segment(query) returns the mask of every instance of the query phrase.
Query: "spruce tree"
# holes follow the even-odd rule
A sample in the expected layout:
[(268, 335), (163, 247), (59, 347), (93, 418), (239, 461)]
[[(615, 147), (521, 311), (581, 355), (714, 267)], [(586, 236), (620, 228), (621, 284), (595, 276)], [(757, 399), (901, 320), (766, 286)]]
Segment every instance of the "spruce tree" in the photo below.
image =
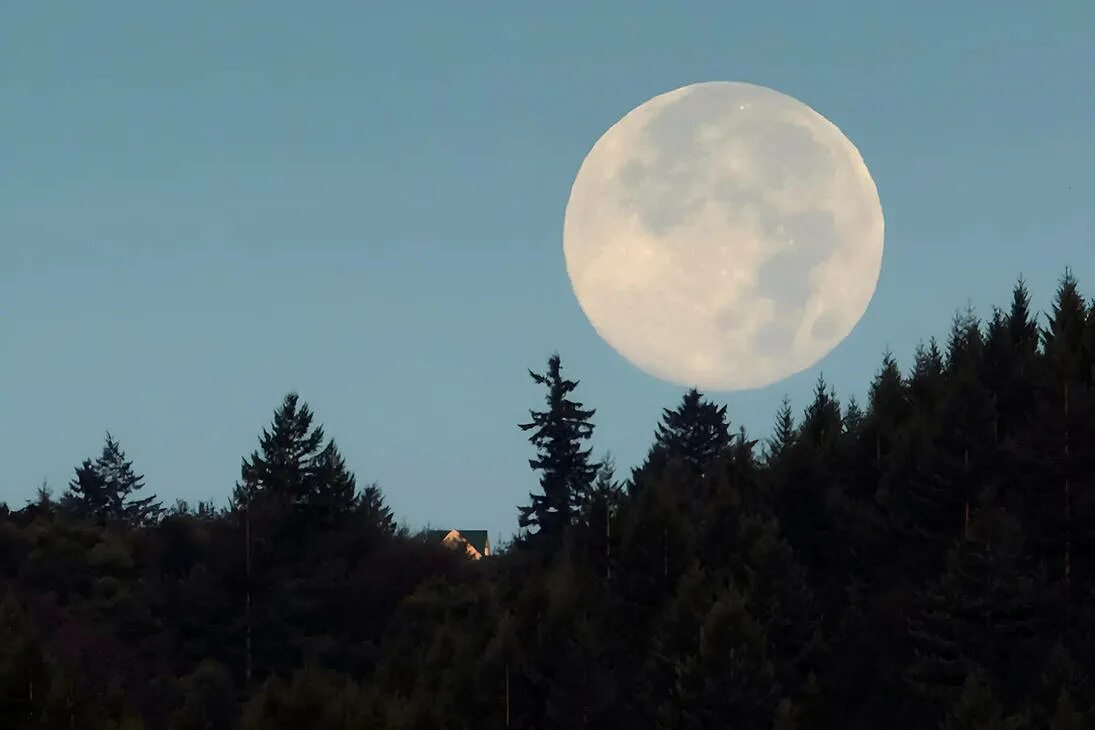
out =
[(672, 458), (678, 458), (697, 474), (702, 474), (707, 464), (730, 444), (729, 426), (726, 416), (726, 405), (719, 406), (705, 399), (697, 389), (692, 388), (684, 396), (680, 405), (675, 409), (663, 409), (662, 421), (657, 428), (654, 446), (646, 463), (656, 468)]
[(1071, 586), (1073, 570), (1079, 568), (1082, 584), (1095, 575), (1095, 453), (1087, 446), (1095, 436), (1095, 400), (1083, 381), (1084, 330), (1087, 316), (1086, 306), (1071, 272), (1067, 271), (1058, 286), (1047, 328), (1042, 331), (1044, 347), (1044, 372), (1030, 427), (1018, 434), (1006, 451), (1011, 484), (1027, 520), (1029, 536), (1037, 557), (1047, 565), (1051, 579), (1063, 586), (1078, 603), (1086, 598), (1086, 588), (1081, 585), (1074, 591)]
[(796, 429), (790, 401), (788, 397), (784, 395), (776, 418), (773, 436), (767, 441), (767, 456), (766, 461), (770, 463), (783, 457), (795, 443)]
[(77, 515), (103, 523), (108, 520), (120, 520), (134, 526), (153, 523), (163, 510), (154, 494), (140, 499), (134, 495), (144, 488), (144, 477), (135, 473), (132, 462), (126, 459), (125, 453), (111, 434), (107, 432), (105, 443), (100, 455), (94, 462), (86, 460), (76, 469), (76, 473), (63, 500)]
[(530, 411), (532, 421), (518, 426), (524, 431), (532, 431), (529, 441), (539, 450), (537, 457), (529, 461), (530, 466), (541, 473), (540, 480), (541, 494), (530, 494), (531, 505), (519, 509), (519, 525), (523, 528), (536, 527), (535, 540), (556, 549), (565, 530), (570, 524), (575, 511), (588, 499), (590, 488), (600, 466), (590, 461), (591, 449), (582, 449), (581, 444), (592, 437), (594, 426), (590, 419), (596, 414), (594, 409), (583, 409), (583, 404), (567, 398), (580, 383), (563, 378), (560, 356), (554, 353), (549, 359), (546, 374), (539, 374), (529, 371), (530, 377), (537, 383), (547, 387), (547, 411)]
[(111, 511), (111, 499), (107, 492), (105, 481), (91, 459), (86, 459), (75, 470), (75, 475), (61, 501), (63, 506), (79, 517), (93, 519), (100, 523), (104, 523)]
[(1062, 388), (1067, 385), (1074, 385), (1088, 374), (1083, 372), (1087, 315), (1087, 304), (1079, 290), (1078, 283), (1071, 270), (1067, 269), (1060, 281), (1048, 320), (1048, 326), (1042, 330), (1042, 341), (1051, 382)]
[(263, 429), (259, 439), (261, 447), (244, 460), (241, 470), (241, 480), (232, 497), (237, 510), (260, 501), (264, 507), (284, 516), (295, 514), (302, 524), (328, 524), (349, 514), (354, 508), (357, 498), (355, 477), (348, 469), (333, 439), (324, 444), (325, 432), (321, 425), (313, 425), (314, 415), (307, 403), (301, 403), (297, 393), (289, 393), (275, 412), (271, 427)]
[(944, 369), (943, 356), (934, 337), (926, 346), (922, 343), (918, 344), (915, 352), (913, 369), (908, 379), (910, 398), (917, 416), (922, 421), (928, 419), (933, 415), (943, 399), (944, 381)]
[(381, 534), (389, 536), (396, 533), (396, 525), (392, 511), (386, 503), (379, 487), (374, 483), (364, 488), (358, 501), (356, 509), (363, 519), (366, 525), (377, 528)]
[(932, 702), (954, 700), (960, 692), (965, 671), (980, 666), (1000, 680), (1010, 693), (1030, 684), (1037, 663), (1038, 643), (1033, 639), (1047, 626), (1047, 589), (1041, 576), (1026, 556), (1020, 523), (999, 505), (992, 489), (986, 489), (967, 536), (959, 540), (949, 554), (946, 573), (926, 589), (910, 620), (910, 633), (916, 647), (917, 659), (910, 668), (908, 678), (921, 697)]

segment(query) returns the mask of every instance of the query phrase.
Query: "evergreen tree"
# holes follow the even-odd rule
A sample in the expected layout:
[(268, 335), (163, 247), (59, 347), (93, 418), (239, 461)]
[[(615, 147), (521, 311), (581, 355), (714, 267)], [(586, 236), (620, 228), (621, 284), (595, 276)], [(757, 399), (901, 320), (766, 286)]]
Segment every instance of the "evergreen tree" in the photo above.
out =
[(767, 461), (771, 462), (781, 458), (793, 447), (796, 437), (796, 429), (789, 399), (784, 395), (777, 415), (773, 435), (767, 442)]
[(915, 352), (913, 369), (908, 380), (910, 397), (916, 413), (922, 421), (933, 416), (943, 399), (944, 381), (944, 366), (943, 357), (936, 341), (933, 337), (927, 346), (919, 343)]
[(136, 474), (117, 441), (107, 432), (105, 444), (100, 455), (94, 462), (86, 460), (79, 466), (63, 502), (79, 516), (92, 518), (101, 523), (109, 519), (125, 521), (133, 526), (153, 523), (163, 510), (154, 495), (138, 499), (134, 495), (144, 488), (143, 476)]
[(1022, 507), (1035, 556), (1046, 564), (1051, 578), (1065, 587), (1077, 603), (1085, 598), (1086, 586), (1072, 590), (1072, 571), (1079, 569), (1081, 585), (1095, 577), (1095, 453), (1086, 447), (1095, 436), (1095, 399), (1083, 382), (1083, 341), (1087, 312), (1074, 277), (1067, 270), (1057, 290), (1048, 326), (1043, 332), (1045, 370), (1030, 426), (1016, 435), (1005, 454), (1012, 489)]
[(263, 429), (259, 439), (261, 447), (248, 459), (244, 459), (241, 471), (242, 478), (233, 495), (233, 503), (237, 511), (258, 501), (267, 509), (287, 517), (291, 514), (299, 518), (298, 525), (329, 524), (347, 515), (353, 510), (358, 498), (355, 477), (348, 469), (333, 439), (324, 444), (325, 434), (322, 425), (313, 426), (314, 415), (307, 403), (301, 403), (298, 394), (291, 392), (285, 396), (281, 405), (275, 412), (271, 427)]
[(818, 378), (815, 388), (814, 399), (805, 411), (802, 424), (799, 430), (799, 438), (806, 442), (812, 449), (829, 453), (838, 445), (843, 429), (843, 421), (840, 404), (833, 390), (827, 384), (822, 373)]
[(772, 487), (775, 510), (781, 526), (798, 559), (817, 584), (823, 584), (830, 595), (841, 594), (850, 566), (850, 556), (847, 529), (850, 522), (849, 504), (845, 481), (843, 446), (844, 442), (843, 423), (839, 401), (820, 375), (815, 390), (814, 399), (805, 411), (803, 421), (796, 436), (796, 443), (777, 472), (772, 476), (777, 480)]
[(314, 458), (308, 470), (305, 487), (304, 502), (312, 508), (313, 519), (322, 524), (332, 524), (353, 511), (358, 501), (355, 476), (349, 470), (333, 439)]
[(542, 494), (530, 494), (531, 505), (520, 508), (519, 525), (523, 528), (536, 527), (535, 539), (557, 547), (565, 529), (569, 526), (575, 510), (587, 500), (590, 487), (600, 465), (590, 462), (591, 449), (581, 449), (581, 442), (591, 438), (594, 427), (590, 420), (595, 414), (594, 409), (584, 410), (581, 403), (567, 397), (580, 383), (562, 378), (560, 355), (554, 354), (549, 359), (546, 374), (529, 373), (535, 382), (547, 387), (547, 411), (529, 411), (533, 421), (519, 426), (524, 431), (534, 430), (529, 440), (538, 450), (538, 456), (528, 462), (532, 468), (541, 472), (540, 483)]
[(983, 496), (968, 537), (961, 539), (949, 555), (946, 573), (925, 592), (920, 609), (910, 620), (910, 631), (917, 650), (917, 661), (909, 668), (909, 684), (929, 702), (954, 701), (960, 694), (965, 673), (979, 666), (998, 678), (1010, 695), (1030, 684), (1039, 646), (1032, 639), (1046, 624), (1046, 585), (1024, 555), (1022, 531), (1017, 520), (997, 505), (991, 490)]
[(108, 494), (105, 481), (91, 459), (85, 459), (80, 466), (76, 467), (74, 479), (70, 482), (68, 492), (62, 496), (62, 504), (77, 516), (93, 519), (103, 524), (111, 512), (111, 500)]
[(848, 398), (849, 400), (843, 418), (844, 431), (849, 435), (858, 437), (859, 432), (863, 425), (864, 415), (854, 395)]
[(668, 459), (679, 458), (686, 466), (697, 474), (702, 474), (708, 463), (722, 452), (730, 443), (729, 426), (726, 416), (726, 405), (719, 406), (705, 399), (697, 389), (692, 388), (684, 396), (680, 405), (675, 409), (663, 409), (662, 421), (657, 428), (654, 445), (645, 465), (645, 469), (663, 468)]
[(388, 536), (395, 534), (396, 526), (392, 511), (387, 505), (378, 486), (375, 483), (365, 487), (357, 504), (357, 511), (363, 517), (365, 524), (376, 527), (381, 534)]
[(1077, 280), (1067, 268), (1057, 289), (1047, 327), (1042, 330), (1043, 347), (1052, 382), (1062, 387), (1077, 384), (1086, 374), (1083, 370), (1087, 316), (1087, 305), (1079, 290)]
[(588, 501), (580, 512), (582, 550), (597, 572), (606, 579), (611, 579), (613, 554), (619, 541), (618, 528), (616, 524), (622, 498), (622, 487), (615, 479), (615, 465), (611, 454), (607, 452), (602, 459)]
[(674, 691), (674, 728), (723, 728), (731, 721), (734, 727), (745, 730), (771, 727), (780, 698), (780, 688), (770, 659), (762, 627), (750, 614), (743, 599), (733, 588), (723, 591), (703, 618), (697, 649), (681, 663)]

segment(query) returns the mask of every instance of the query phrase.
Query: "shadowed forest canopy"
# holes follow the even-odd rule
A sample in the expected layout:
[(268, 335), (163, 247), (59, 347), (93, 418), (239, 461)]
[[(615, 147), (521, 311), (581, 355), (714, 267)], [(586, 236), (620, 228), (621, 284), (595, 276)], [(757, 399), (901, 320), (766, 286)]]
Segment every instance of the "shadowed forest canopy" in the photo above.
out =
[(163, 507), (118, 439), (108, 433), (99, 455), (76, 466), (69, 488), (56, 498), (45, 485), (26, 506), (0, 506), (0, 728), (217, 730), (271, 728), (733, 728), (740, 730), (851, 728), (1095, 728), (1095, 305), (1066, 271), (1047, 314), (1034, 314), (1022, 280), (1007, 304), (982, 319), (969, 310), (958, 313), (942, 338), (923, 341), (905, 366), (884, 352), (863, 404), (843, 400), (822, 378), (800, 411), (785, 399), (764, 440), (731, 426), (732, 415), (694, 388), (664, 411), (647, 458), (621, 482), (610, 454), (593, 460), (596, 395), (567, 377), (557, 353), (533, 377), (546, 399), (520, 428), (529, 435), (531, 494), (513, 493), (521, 529), (512, 543), (475, 562), (397, 524), (378, 484), (362, 487), (306, 402), (287, 394), (224, 494), (225, 503)]

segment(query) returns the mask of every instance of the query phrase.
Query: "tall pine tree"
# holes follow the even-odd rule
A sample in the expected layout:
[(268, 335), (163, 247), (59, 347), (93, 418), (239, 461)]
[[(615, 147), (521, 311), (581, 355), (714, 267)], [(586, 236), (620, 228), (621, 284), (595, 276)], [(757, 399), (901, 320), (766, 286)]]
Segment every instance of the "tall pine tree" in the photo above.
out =
[(554, 353), (549, 359), (547, 373), (539, 374), (529, 371), (530, 376), (536, 383), (547, 387), (547, 411), (530, 411), (531, 422), (519, 425), (522, 431), (533, 431), (528, 440), (538, 449), (537, 457), (529, 461), (531, 468), (540, 472), (541, 494), (530, 493), (531, 504), (519, 509), (519, 525), (523, 528), (535, 527), (534, 540), (551, 548), (559, 548), (561, 538), (576, 512), (586, 501), (600, 465), (590, 461), (591, 449), (583, 449), (581, 443), (591, 438), (595, 425), (590, 421), (596, 410), (583, 408), (583, 404), (568, 397), (580, 383), (563, 378), (560, 356)]

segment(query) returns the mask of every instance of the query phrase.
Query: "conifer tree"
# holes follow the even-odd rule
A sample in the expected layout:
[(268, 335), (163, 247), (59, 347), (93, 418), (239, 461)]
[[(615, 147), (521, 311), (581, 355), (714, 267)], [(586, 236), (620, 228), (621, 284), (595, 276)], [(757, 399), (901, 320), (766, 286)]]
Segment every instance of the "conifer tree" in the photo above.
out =
[(672, 727), (724, 728), (730, 720), (736, 728), (768, 728), (775, 716), (781, 690), (768, 654), (768, 648), (762, 627), (749, 612), (743, 599), (733, 588), (724, 589), (703, 618), (695, 652), (682, 661), (674, 691), (675, 719)]
[(364, 488), (357, 505), (357, 511), (363, 517), (366, 524), (377, 528), (381, 534), (390, 536), (394, 534), (396, 530), (395, 520), (392, 511), (386, 503), (379, 487), (374, 483)]
[(541, 494), (530, 494), (531, 505), (520, 508), (519, 524), (522, 528), (537, 527), (536, 540), (557, 547), (576, 510), (587, 498), (599, 465), (590, 461), (591, 449), (581, 449), (582, 442), (591, 438), (594, 428), (590, 419), (596, 414), (594, 409), (583, 409), (582, 403), (567, 398), (580, 383), (563, 378), (559, 354), (553, 354), (549, 359), (546, 374), (529, 373), (534, 382), (547, 387), (547, 411), (529, 411), (533, 421), (518, 426), (524, 431), (534, 431), (528, 439), (538, 450), (537, 457), (529, 461), (530, 466), (541, 473), (540, 480)]
[(74, 479), (70, 482), (68, 491), (62, 496), (62, 505), (78, 516), (93, 519), (102, 524), (111, 512), (111, 500), (107, 492), (105, 481), (91, 459), (85, 459), (80, 466), (76, 467)]
[(1025, 556), (1022, 532), (1018, 521), (999, 506), (993, 490), (987, 489), (972, 523), (969, 535), (959, 540), (949, 554), (946, 573), (925, 591), (919, 610), (910, 619), (910, 633), (917, 648), (917, 660), (909, 670), (909, 682), (923, 698), (935, 702), (953, 700), (960, 692), (965, 672), (972, 667), (980, 667), (1021, 687), (1030, 683), (1032, 676), (1015, 676), (1015, 672), (1030, 674), (1036, 665), (1036, 661), (1016, 662), (1016, 658), (1033, 656), (1037, 646), (1030, 641), (1047, 623), (1046, 587), (1042, 578)]
[(1071, 271), (1066, 271), (1058, 286), (1047, 328), (1043, 330), (1045, 373), (1038, 395), (1034, 422), (1011, 443), (1006, 454), (1013, 490), (1019, 495), (1035, 555), (1046, 563), (1051, 578), (1065, 587), (1075, 600), (1082, 601), (1086, 590), (1072, 591), (1071, 584), (1073, 569), (1078, 567), (1081, 573), (1095, 576), (1095, 504), (1091, 498), (1095, 477), (1095, 455), (1087, 446), (1095, 436), (1095, 406), (1091, 393), (1083, 382), (1084, 329), (1086, 325), (1086, 306)]
[(884, 354), (883, 362), (870, 387), (867, 415), (866, 436), (868, 442), (872, 442), (876, 466), (881, 467), (882, 461), (893, 449), (895, 440), (910, 412), (910, 408), (907, 387), (892, 353), (888, 351)]
[(926, 346), (922, 343), (918, 344), (915, 352), (913, 369), (909, 377), (909, 394), (916, 413), (921, 421), (933, 415), (943, 399), (944, 381), (944, 369), (943, 356), (934, 337)]
[(776, 418), (773, 436), (767, 441), (767, 461), (770, 463), (783, 457), (795, 443), (796, 431), (791, 405), (788, 397), (784, 396)]
[(601, 460), (596, 479), (591, 489), (589, 501), (581, 508), (582, 539), (584, 550), (596, 568), (597, 572), (606, 579), (610, 579), (614, 547), (619, 541), (618, 528), (615, 524), (621, 505), (622, 487), (615, 479), (615, 466), (613, 456), (607, 452)]
[(299, 516), (305, 524), (330, 522), (348, 514), (353, 509), (357, 499), (355, 477), (348, 469), (333, 439), (324, 444), (325, 434), (322, 425), (313, 425), (314, 415), (307, 403), (301, 403), (297, 393), (289, 393), (275, 412), (271, 427), (263, 429), (259, 439), (261, 448), (244, 460), (241, 470), (241, 480), (233, 494), (233, 502), (237, 509), (260, 501), (267, 509)]
[(308, 469), (304, 495), (304, 501), (311, 506), (313, 519), (320, 524), (332, 524), (350, 513), (356, 505), (359, 497), (357, 492), (355, 476), (348, 468), (333, 439), (314, 458)]
[(684, 396), (680, 405), (675, 409), (663, 409), (662, 421), (657, 428), (654, 445), (647, 460), (647, 465), (654, 468), (662, 467), (669, 458), (678, 458), (697, 474), (702, 474), (706, 465), (730, 444), (729, 426), (726, 416), (726, 405), (719, 406), (705, 399), (697, 389), (692, 388)]
[(1043, 347), (1052, 382), (1060, 386), (1075, 385), (1086, 373), (1082, 372), (1083, 368), (1085, 344), (1085, 332), (1087, 325), (1087, 305), (1079, 290), (1078, 283), (1071, 270), (1066, 269), (1057, 289), (1047, 327), (1042, 330)]
[(820, 374), (815, 386), (814, 399), (804, 412), (803, 421), (799, 429), (799, 437), (815, 450), (829, 452), (839, 443), (843, 428), (843, 420), (839, 401), (831, 387), (827, 385), (823, 374)]
[(140, 499), (134, 495), (144, 488), (144, 477), (134, 472), (132, 462), (127, 459), (117, 441), (107, 432), (105, 444), (100, 455), (95, 461), (85, 460), (78, 468), (63, 501), (78, 515), (95, 519), (101, 523), (108, 519), (121, 520), (133, 525), (149, 524), (163, 511), (154, 494)]
[(843, 418), (843, 424), (845, 433), (851, 436), (858, 437), (860, 429), (862, 428), (864, 420), (864, 414), (853, 394), (849, 399)]
[(847, 497), (843, 480), (843, 423), (839, 401), (823, 377), (819, 375), (812, 403), (807, 408), (797, 434), (795, 447), (789, 454), (786, 465), (777, 473), (778, 482), (773, 485), (774, 504), (779, 521), (798, 558), (815, 579), (828, 583), (834, 591), (844, 580), (848, 557), (846, 536), (843, 531), (847, 523)]

